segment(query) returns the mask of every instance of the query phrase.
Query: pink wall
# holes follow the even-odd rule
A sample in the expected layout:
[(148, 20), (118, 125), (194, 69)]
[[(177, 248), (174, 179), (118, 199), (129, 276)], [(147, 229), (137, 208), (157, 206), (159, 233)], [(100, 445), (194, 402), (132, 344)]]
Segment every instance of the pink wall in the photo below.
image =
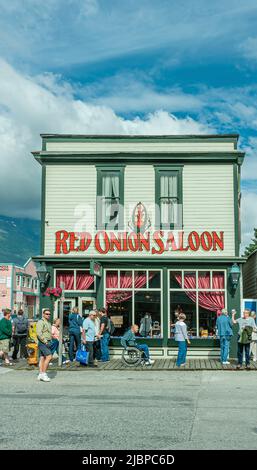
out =
[(9, 265), (1, 264), (0, 262), (0, 311), (4, 308), (11, 308), (12, 298), (11, 284), (12, 280), (13, 270), (13, 265)]

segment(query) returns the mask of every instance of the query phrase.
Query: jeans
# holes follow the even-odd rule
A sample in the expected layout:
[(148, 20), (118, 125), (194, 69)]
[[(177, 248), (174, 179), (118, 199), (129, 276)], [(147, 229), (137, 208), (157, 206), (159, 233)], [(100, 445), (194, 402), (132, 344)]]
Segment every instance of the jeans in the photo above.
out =
[(178, 354), (176, 364), (179, 368), (180, 366), (180, 365), (185, 363), (186, 362), (187, 348), (187, 342), (185, 341), (177, 341), (178, 345)]
[(137, 347), (140, 351), (143, 351), (144, 355), (143, 353), (143, 358), (146, 358), (144, 359), (149, 360), (150, 356), (149, 353), (149, 349), (147, 345), (145, 344), (137, 344), (136, 348)]
[(86, 350), (87, 350), (89, 354), (88, 365), (93, 365), (94, 363), (94, 343), (92, 342), (87, 341), (86, 344)]
[[(51, 349), (52, 355), (56, 352), (58, 355), (59, 349), (59, 341), (57, 339), (53, 338), (51, 342)], [(65, 361), (66, 359), (66, 358), (63, 354), (62, 356), (62, 361)]]
[(69, 336), (70, 340), (69, 349), (69, 357), (70, 361), (73, 361), (75, 356), (74, 349), (74, 343), (76, 344), (76, 348), (77, 350), (80, 349), (81, 345), (81, 334), (79, 333), (71, 333), (70, 331)]
[(109, 361), (109, 347), (108, 349), (110, 338), (110, 334), (105, 332), (100, 340), (101, 350), (101, 360), (104, 362)]
[(245, 360), (246, 366), (250, 365), (250, 343), (246, 344), (238, 343), (238, 365), (242, 366), (243, 360), (243, 351), (245, 351)]
[(94, 359), (101, 360), (101, 347), (100, 340), (96, 340), (94, 343)]
[(227, 362), (229, 354), (230, 340), (230, 338), (232, 337), (223, 335), (221, 336), (220, 337), (220, 358), (221, 362)]
[(13, 337), (14, 345), (14, 350), (12, 356), (13, 360), (17, 359), (17, 356), (20, 348), (20, 358), (25, 357), (23, 358), (27, 358), (28, 356), (27, 350), (26, 347), (27, 335), (21, 336), (16, 335)]

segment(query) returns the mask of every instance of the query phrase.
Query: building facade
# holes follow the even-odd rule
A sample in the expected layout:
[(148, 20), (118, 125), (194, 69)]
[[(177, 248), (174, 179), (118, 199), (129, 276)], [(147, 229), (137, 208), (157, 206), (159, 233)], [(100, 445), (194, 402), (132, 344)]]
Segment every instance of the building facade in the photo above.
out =
[(257, 299), (257, 250), (256, 250), (252, 253), (251, 253), (243, 267), (243, 295), (245, 299)]
[(30, 258), (23, 267), (17, 266), (12, 263), (0, 263), (0, 311), (6, 308), (12, 309), (12, 313), (17, 313), (18, 309), (23, 309), (25, 314), (29, 318), (36, 318), (39, 314), (39, 286), (34, 262)]
[[(196, 356), (217, 356), (219, 343), (215, 336), (216, 312), (224, 307), (240, 311), (241, 281), (236, 285), (231, 282), (231, 269), (235, 264), (241, 273), (240, 242), (240, 169), (245, 155), (237, 149), (238, 135), (189, 136), (109, 136), (43, 135), (42, 150), (32, 153), (42, 167), (42, 226), (41, 253), (35, 260), (46, 265), (51, 277), (49, 286), (65, 285), (64, 322), (72, 306), (78, 306), (84, 314), (94, 307), (107, 306), (116, 328), (111, 343), (113, 355), (120, 352), (120, 337), (131, 323), (142, 324), (144, 318), (151, 317), (152, 328), (146, 340), (154, 355), (169, 357), (176, 353), (172, 325), (180, 308), (186, 315), (191, 338), (190, 354)], [(51, 305), (49, 298), (41, 296), (41, 308)], [(56, 301), (54, 315), (58, 315), (59, 305)]]

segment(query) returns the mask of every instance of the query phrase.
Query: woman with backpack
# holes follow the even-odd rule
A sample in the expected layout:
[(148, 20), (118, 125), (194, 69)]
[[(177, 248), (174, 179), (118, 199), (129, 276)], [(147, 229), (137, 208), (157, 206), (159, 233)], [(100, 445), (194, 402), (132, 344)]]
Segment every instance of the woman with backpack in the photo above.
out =
[(76, 350), (80, 349), (81, 345), (81, 336), (82, 330), (83, 320), (80, 314), (79, 313), (79, 309), (76, 307), (74, 307), (69, 315), (69, 342), (70, 340), (69, 349), (69, 358), (72, 363), (75, 357), (74, 346), (75, 344), (76, 346)]
[(28, 359), (28, 352), (27, 354), (26, 344), (29, 327), (29, 323), (28, 319), (24, 317), (24, 313), (22, 309), (20, 309), (16, 318), (13, 319), (12, 327), (13, 335), (14, 348), (12, 358), (13, 360), (17, 360), (17, 356), (20, 349), (20, 358), (24, 357), (24, 358)]
[(179, 313), (177, 322), (175, 324), (175, 339), (178, 343), (178, 354), (176, 364), (178, 367), (183, 366), (185, 366), (186, 362), (187, 348), (187, 344), (190, 344), (190, 339), (189, 341), (187, 330), (187, 326), (185, 322), (186, 318), (186, 315), (182, 313)]

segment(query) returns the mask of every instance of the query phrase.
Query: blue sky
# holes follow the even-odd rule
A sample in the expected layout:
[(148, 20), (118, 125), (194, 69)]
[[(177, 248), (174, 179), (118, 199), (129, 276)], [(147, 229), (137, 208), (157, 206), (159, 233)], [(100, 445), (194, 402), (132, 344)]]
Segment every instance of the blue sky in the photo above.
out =
[[(1, 183), (0, 187), (1, 213), (5, 215), (39, 217), (40, 197), (40, 170), (30, 158), (30, 150), (40, 148), (39, 132), (144, 133), (181, 133), (240, 132), (240, 146), (248, 151), (243, 171), (242, 190), (243, 242), (248, 243), (257, 220), (257, 79), (257, 0), (212, 0), (186, 0), (179, 2), (171, 0), (60, 0), (11, 0), (0, 0), (0, 159)], [(10, 194), (9, 181), (13, 181), (13, 189)]]

